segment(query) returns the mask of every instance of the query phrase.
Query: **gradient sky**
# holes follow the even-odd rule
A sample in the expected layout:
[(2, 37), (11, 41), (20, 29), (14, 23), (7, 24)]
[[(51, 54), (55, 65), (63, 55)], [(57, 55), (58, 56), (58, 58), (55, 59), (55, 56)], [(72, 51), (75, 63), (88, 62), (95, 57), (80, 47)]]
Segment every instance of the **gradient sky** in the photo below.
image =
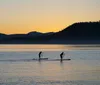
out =
[(100, 18), (100, 0), (0, 0), (0, 33), (5, 33), (9, 34), (16, 33), (27, 33), (31, 31), (47, 32), (54, 31), (56, 31), (55, 32), (63, 29), (67, 26), (70, 25), (75, 22), (86, 21), (98, 21)]

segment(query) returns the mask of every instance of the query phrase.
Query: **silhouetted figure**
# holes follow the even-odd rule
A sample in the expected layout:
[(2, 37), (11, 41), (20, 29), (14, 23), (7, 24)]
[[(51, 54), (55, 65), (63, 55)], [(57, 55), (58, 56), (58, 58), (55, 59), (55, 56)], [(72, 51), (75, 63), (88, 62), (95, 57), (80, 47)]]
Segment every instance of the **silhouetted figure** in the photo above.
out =
[(62, 62), (63, 61), (64, 53), (63, 51), (60, 55), (61, 61)]
[(39, 60), (41, 60), (42, 52), (41, 50), (39, 53)]

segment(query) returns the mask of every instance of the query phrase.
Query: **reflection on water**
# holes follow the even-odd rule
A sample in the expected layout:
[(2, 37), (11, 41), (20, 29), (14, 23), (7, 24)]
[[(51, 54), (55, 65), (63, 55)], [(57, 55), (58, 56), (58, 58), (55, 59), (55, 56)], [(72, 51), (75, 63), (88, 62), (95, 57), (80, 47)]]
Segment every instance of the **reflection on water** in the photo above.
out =
[[(17, 60), (16, 62), (7, 61), (0, 61), (0, 85), (100, 85), (100, 48), (96, 46), (82, 46), (60, 45), (38, 45), (0, 45), (0, 60), (8, 60), (12, 59), (13, 60)], [(38, 58), (38, 52), (43, 49), (44, 49), (44, 52), (43, 57), (47, 57), (50, 59), (58, 59), (60, 58), (60, 54), (63, 50), (66, 54), (64, 58), (71, 58), (71, 61), (62, 61), (62, 63), (59, 59), (59, 61), (37, 61), (21, 61), (19, 62), (18, 60), (23, 59), (29, 59)]]
[[(78, 61), (80, 62), (72, 61), (67, 61), (69, 62), (63, 61), (62, 63), (58, 61), (54, 61), (46, 62), (48, 61), (43, 62), (45, 61), (37, 62), (9, 62), (3, 63), (3, 62), (1, 63), (0, 61), (0, 82), (5, 84), (7, 85), (11, 84), (9, 85), (18, 85), (16, 84), (25, 85), (23, 84), (28, 85), (28, 84), (31, 85), (57, 85), (55, 84), (60, 85), (67, 85), (65, 84), (76, 85), (80, 84), (83, 85), (98, 85), (100, 84), (99, 80), (100, 82), (100, 62), (96, 60), (97, 61)], [(96, 62), (99, 64), (97, 65), (94, 63), (92, 62)]]
[(25, 44), (27, 45), (0, 45), (0, 51), (59, 51), (64, 50), (62, 51), (73, 50), (100, 50), (100, 45), (44, 45), (38, 44), (40, 45), (35, 44), (37, 45), (29, 45)]

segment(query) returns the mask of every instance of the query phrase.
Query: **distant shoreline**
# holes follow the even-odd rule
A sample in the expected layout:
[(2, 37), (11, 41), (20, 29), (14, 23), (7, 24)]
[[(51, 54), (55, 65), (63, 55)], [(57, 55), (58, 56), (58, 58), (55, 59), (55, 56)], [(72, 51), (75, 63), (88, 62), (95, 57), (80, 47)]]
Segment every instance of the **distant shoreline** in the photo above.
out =
[(100, 22), (78, 22), (80, 23), (75, 23), (60, 31), (55, 33), (53, 32), (45, 33), (35, 32), (37, 31), (30, 32), (26, 34), (16, 34), (8, 35), (0, 33), (0, 44), (100, 44)]
[(53, 42), (44, 43), (44, 42), (41, 43), (37, 42), (39, 43), (27, 42), (29, 43), (25, 42), (24, 43), (22, 42), (14, 43), (16, 42), (12, 43), (13, 42), (5, 43), (0, 43), (0, 45), (4, 44), (5, 45), (10, 44), (14, 45), (12, 44), (39, 44), (37, 45), (42, 44), (50, 45), (48, 44), (54, 45), (52, 44), (56, 45), (54, 44), (61, 45), (81, 45), (92, 44), (90, 45), (94, 44), (93, 45), (95, 44), (100, 45), (100, 41), (90, 41), (92, 42), (86, 41), (82, 42), (81, 40), (81, 42), (75, 41), (76, 42), (72, 41), (69, 41), (64, 43), (63, 41), (61, 42), (57, 42), (59, 43)]

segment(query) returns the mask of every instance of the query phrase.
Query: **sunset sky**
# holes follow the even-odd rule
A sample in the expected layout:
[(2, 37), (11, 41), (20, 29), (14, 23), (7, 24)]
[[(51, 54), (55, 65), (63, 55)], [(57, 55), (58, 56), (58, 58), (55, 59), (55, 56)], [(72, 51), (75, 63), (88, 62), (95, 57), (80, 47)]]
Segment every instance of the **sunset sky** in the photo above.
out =
[(100, 20), (100, 0), (0, 0), (0, 33), (12, 34), (15, 33), (27, 33), (31, 31), (48, 32), (52, 31), (56, 32), (63, 29), (69, 25), (70, 25), (75, 22), (86, 21), (96, 21)]

